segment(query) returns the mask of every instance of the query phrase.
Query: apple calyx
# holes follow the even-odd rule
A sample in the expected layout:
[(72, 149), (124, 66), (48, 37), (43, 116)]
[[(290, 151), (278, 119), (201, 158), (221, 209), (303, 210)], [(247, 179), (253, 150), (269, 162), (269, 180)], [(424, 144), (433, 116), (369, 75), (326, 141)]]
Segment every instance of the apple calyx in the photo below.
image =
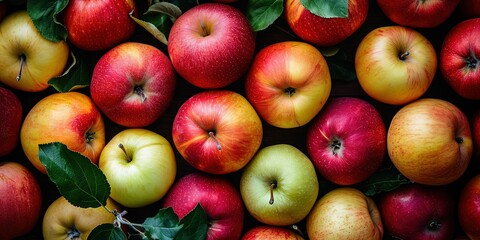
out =
[(403, 53), (399, 55), (399, 59), (403, 61), (407, 59), (407, 57), (411, 54), (407, 51), (403, 52)]
[(91, 143), (95, 138), (95, 131), (94, 133), (91, 129), (85, 133), (85, 137), (86, 141), (87, 144)]
[(81, 234), (79, 230), (73, 226), (73, 227), (70, 228), (67, 232), (67, 238), (65, 239), (70, 240), (75, 240), (80, 239), (80, 236)]
[(427, 228), (429, 229), (427, 230), (434, 231), (439, 230), (442, 226), (443, 225), (439, 222), (434, 220), (430, 222)]
[(465, 59), (465, 61), (467, 68), (472, 69), (476, 69), (479, 61), (473, 54), (469, 56)]
[(291, 96), (295, 94), (296, 91), (295, 88), (290, 87), (286, 87), (288, 88), (284, 89), (284, 91), (287, 95), (291, 97)]
[(143, 87), (140, 85), (136, 85), (134, 88), (134, 93), (140, 96), (142, 101), (142, 103), (146, 101), (147, 97), (146, 98), (145, 94), (143, 90)]
[(217, 148), (219, 151), (222, 150), (220, 143), (216, 137), (214, 132), (213, 131), (209, 131), (208, 133), (211, 138), (213, 138), (217, 146)]
[(270, 197), (269, 204), (272, 205), (273, 205), (274, 201), (274, 196), (273, 191), (277, 186), (276, 182), (272, 182), (269, 187), (270, 191)]
[(26, 56), (25, 54), (21, 54), (20, 57), (20, 64), (18, 73), (16, 77), (16, 80), (19, 81), (20, 81), (23, 68), (24, 65), (26, 60)]
[(118, 146), (124, 153), (127, 159), (127, 162), (131, 162), (132, 160), (132, 159), (127, 152), (123, 144), (121, 143), (119, 144), (118, 145)]
[(457, 136), (459, 137), (455, 137), (455, 141), (459, 144), (462, 144), (463, 142), (463, 137)]
[(340, 149), (342, 145), (341, 141), (339, 139), (335, 138), (331, 141), (330, 142), (330, 147), (332, 151), (332, 153), (335, 157), (337, 155), (340, 150)]

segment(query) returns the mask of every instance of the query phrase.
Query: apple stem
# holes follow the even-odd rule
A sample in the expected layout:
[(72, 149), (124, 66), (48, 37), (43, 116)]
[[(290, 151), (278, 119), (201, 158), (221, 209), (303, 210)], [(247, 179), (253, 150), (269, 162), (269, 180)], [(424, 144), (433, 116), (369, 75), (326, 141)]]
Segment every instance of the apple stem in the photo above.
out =
[(134, 92), (139, 95), (140, 95), (141, 99), (142, 99), (142, 103), (146, 101), (147, 97), (146, 97), (144, 92), (142, 86), (135, 86), (134, 88)]
[(220, 143), (216, 137), (214, 132), (213, 131), (209, 131), (211, 132), (208, 132), (209, 136), (213, 138), (217, 146), (218, 151), (219, 150), (222, 150)]
[(123, 144), (121, 142), (118, 146), (121, 150), (122, 148), (122, 150), (127, 158), (127, 161), (130, 162), (131, 162), (132, 159), (131, 158), (128, 154)]
[(304, 234), (296, 224), (293, 224), (292, 227), (292, 229), (296, 232), (303, 238), (305, 238), (305, 235)]
[(269, 187), (270, 189), (270, 197), (269, 204), (272, 205), (273, 205), (274, 201), (274, 196), (273, 191), (276, 187), (276, 183), (271, 183)]
[(210, 33), (209, 29), (206, 24), (202, 22), (201, 24), (202, 30), (202, 36), (205, 37), (210, 35)]
[(18, 73), (16, 77), (16, 80), (19, 81), (20, 81), (22, 73), (23, 67), (24, 64), (26, 60), (26, 57), (23, 53), (20, 57), (20, 64)]
[(399, 56), (400, 60), (404, 60), (408, 57), (406, 56), (409, 56), (410, 53), (407, 51), (403, 53)]

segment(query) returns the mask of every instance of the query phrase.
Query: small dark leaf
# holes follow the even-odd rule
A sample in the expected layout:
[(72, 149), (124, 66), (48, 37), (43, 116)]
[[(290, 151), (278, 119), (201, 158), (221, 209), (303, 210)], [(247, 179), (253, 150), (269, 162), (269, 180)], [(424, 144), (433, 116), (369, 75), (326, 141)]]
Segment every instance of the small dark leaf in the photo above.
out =
[(368, 196), (373, 196), (383, 192), (391, 191), (403, 185), (412, 183), (411, 181), (404, 176), (392, 165), (388, 166), (390, 167), (383, 168), (375, 172), (368, 180), (364, 182), (361, 186), (362, 191)]
[(144, 221), (143, 226), (145, 230), (145, 235), (152, 239), (158, 239), (173, 240), (182, 227), (182, 225), (179, 225), (179, 220), (177, 215), (176, 215), (171, 207), (168, 208), (160, 209), (158, 213), (153, 217), (148, 218)]
[(170, 17), (171, 21), (174, 22), (182, 13), (181, 9), (177, 6), (171, 3), (165, 2), (159, 2), (150, 6), (146, 12), (144, 14), (150, 13), (152, 12), (161, 13), (166, 15)]
[(71, 63), (69, 67), (65, 70), (63, 74), (57, 77), (50, 79), (48, 83), (55, 88), (58, 92), (66, 92), (85, 87), (89, 86), (96, 60), (91, 59), (87, 57), (85, 51), (79, 51), (78, 57), (71, 50)]
[(204, 210), (199, 203), (197, 206), (189, 213), (180, 220), (180, 224), (184, 227), (180, 230), (174, 240), (205, 240), (208, 228), (208, 219), (206, 214)]
[(354, 62), (350, 60), (349, 59), (346, 53), (341, 49), (339, 49), (337, 53), (331, 56), (325, 57), (326, 60), (329, 68), (330, 74), (332, 79), (337, 80), (339, 80), (347, 82), (353, 81), (357, 79), (356, 75)]
[(284, 8), (283, 3), (285, 2), (282, 0), (248, 0), (246, 11), (246, 15), (254, 31), (260, 31), (265, 29), (273, 23), (276, 19), (280, 17), (283, 12)]
[(344, 18), (348, 17), (348, 0), (300, 0), (301, 4), (307, 9), (314, 14), (321, 17), (326, 18)]
[(167, 46), (168, 42), (166, 35), (157, 28), (158, 27), (150, 22), (134, 17), (131, 13), (130, 16), (134, 21), (151, 34), (158, 40)]
[(27, 11), (38, 31), (47, 39), (54, 42), (58, 42), (62, 40), (66, 40), (67, 36), (67, 30), (64, 25), (60, 23), (57, 19), (57, 15), (68, 5), (69, 0), (27, 0)]
[(94, 228), (87, 238), (89, 240), (126, 240), (127, 238), (121, 228), (116, 227), (112, 224), (101, 224)]

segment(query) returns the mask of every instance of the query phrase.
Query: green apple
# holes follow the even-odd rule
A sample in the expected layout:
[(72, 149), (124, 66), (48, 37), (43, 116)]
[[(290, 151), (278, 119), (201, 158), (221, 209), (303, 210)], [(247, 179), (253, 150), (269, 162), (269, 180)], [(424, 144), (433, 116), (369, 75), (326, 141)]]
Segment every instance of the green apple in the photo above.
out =
[(307, 216), (314, 204), (317, 198), (319, 190), (319, 185), (316, 173), (313, 164), (305, 154), (294, 146), (286, 144), (278, 144), (265, 147), (258, 151), (251, 161), (245, 167), (241, 175), (240, 184), (240, 189), (242, 198), (248, 211), (254, 218), (263, 223), (278, 226), (283, 226), (297, 223)]

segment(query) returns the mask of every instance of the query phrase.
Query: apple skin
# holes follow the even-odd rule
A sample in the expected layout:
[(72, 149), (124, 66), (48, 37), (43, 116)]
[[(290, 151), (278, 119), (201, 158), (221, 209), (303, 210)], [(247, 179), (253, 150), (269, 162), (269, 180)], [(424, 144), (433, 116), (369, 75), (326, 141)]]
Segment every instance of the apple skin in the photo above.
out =
[(97, 163), (100, 154), (105, 144), (105, 127), (102, 115), (93, 102), (88, 96), (78, 92), (67, 92), (63, 93), (55, 93), (48, 95), (36, 103), (30, 110), (25, 118), (20, 131), (20, 140), (24, 153), (33, 165), (42, 173), (46, 173), (46, 169), (42, 164), (38, 156), (39, 149), (38, 145), (53, 142), (60, 142), (66, 145), (72, 151), (78, 152), (90, 159), (93, 163)]
[(476, 160), (478, 162), (480, 162), (480, 109), (478, 109), (474, 111), (471, 121), (471, 125), (473, 144), (473, 154), (475, 154)]
[(447, 188), (439, 186), (430, 186), (413, 183), (412, 184), (404, 185), (381, 195), (378, 205), (386, 232), (399, 239), (427, 240), (453, 239), (455, 230), (456, 218), (455, 212), (456, 204), (454, 197)]
[(419, 98), (426, 92), (433, 80), (437, 69), (437, 57), (436, 52), (430, 41), (421, 34), (413, 29), (400, 26), (386, 26), (377, 28), (369, 32), (361, 41), (356, 51), (355, 58), (355, 68), (358, 80), (363, 90), (371, 97), (381, 102), (396, 105), (403, 105), (413, 101)]
[(387, 148), (390, 159), (397, 169), (406, 177), (414, 182), (429, 185), (443, 185), (451, 183), (461, 177), (467, 168), (472, 157), (473, 147), (471, 132), (468, 120), (466, 116), (460, 109), (450, 102), (441, 99), (429, 98), (424, 98), (415, 101), (402, 107), (394, 116), (390, 124), (387, 134)]
[(3, 139), (0, 142), (0, 157), (4, 156), (12, 152), (19, 142), (19, 138), (20, 128), (22, 124), (23, 118), (23, 106), (16, 94), (14, 92), (7, 88), (0, 86), (0, 109), (2, 109), (2, 113), (0, 116), (0, 122), (3, 124), (0, 124), (0, 139)]
[(249, 213), (257, 220), (267, 225), (280, 226), (284, 226), (294, 224), (305, 218), (315, 203), (319, 190), (319, 185), (316, 172), (313, 164), (307, 156), (294, 146), (286, 144), (278, 144), (265, 147), (259, 150), (250, 162), (242, 171), (240, 182), (240, 192), (244, 203)]
[(291, 229), (288, 229), (283, 227), (279, 227), (267, 225), (259, 225), (254, 227), (249, 230), (242, 236), (241, 240), (303, 240), (304, 238), (297, 233)]
[(331, 87), (331, 79), (327, 63), (325, 59), (320, 52), (313, 46), (306, 43), (294, 41), (274, 43), (262, 49), (255, 57), (250, 69), (247, 74), (245, 85), (246, 96), (260, 116), (264, 120), (271, 125), (281, 128), (293, 128), (305, 125), (320, 111), (330, 95)]
[(300, 0), (285, 0), (285, 17), (287, 22), (294, 33), (304, 40), (315, 45), (325, 47), (337, 45), (349, 37), (361, 27), (367, 18), (369, 4), (369, 0), (348, 0), (348, 17), (344, 18), (323, 18), (312, 13), (302, 5)]
[(109, 119), (118, 124), (127, 127), (144, 127), (153, 123), (164, 113), (169, 106), (173, 98), (175, 89), (176, 77), (173, 67), (168, 57), (158, 49), (150, 45), (141, 43), (131, 42), (127, 42), (116, 46), (103, 55), (96, 64), (94, 69), (90, 86), (90, 94), (93, 100), (98, 107)]
[(171, 207), (178, 216), (180, 220), (196, 207), (199, 203), (205, 211), (209, 221), (209, 225), (206, 240), (218, 240), (223, 239), (227, 240), (234, 239), (239, 239), (243, 231), (244, 213), (244, 208), (240, 194), (235, 186), (227, 178), (220, 175), (213, 175), (202, 172), (194, 172), (183, 176), (175, 182), (171, 189), (163, 199), (162, 208)]
[(476, 0), (461, 0), (458, 6), (458, 10), (463, 17), (468, 19), (475, 18), (479, 18), (480, 16), (480, 2)]
[(2, 20), (6, 13), (7, 7), (6, 3), (2, 2), (0, 2), (0, 21)]
[(431, 28), (439, 26), (441, 24), (453, 13), (460, 1), (461, 0), (444, 0), (440, 1), (434, 0), (424, 0), (420, 1), (416, 0), (398, 0), (394, 1), (388, 0), (377, 0), (377, 2), (383, 12), (389, 19), (397, 24), (415, 28)]
[[(176, 162), (173, 150), (169, 142), (162, 136), (156, 133), (146, 129), (139, 129), (129, 128), (118, 133), (106, 144), (101, 153), (99, 160), (99, 168), (102, 170), (111, 186), (111, 192), (110, 197), (125, 207), (134, 208), (143, 207), (151, 204), (161, 199), (171, 187), (176, 177)], [(125, 152), (119, 147), (119, 143), (123, 145)]]
[(174, 23), (170, 31), (168, 41), (168, 53), (175, 69), (185, 80), (197, 87), (205, 89), (216, 89), (224, 87), (236, 81), (242, 77), (247, 70), (254, 55), (255, 47), (255, 38), (253, 30), (246, 16), (239, 10), (229, 5), (220, 3), (203, 3), (188, 10), (179, 17)]
[(378, 240), (382, 239), (384, 232), (382, 221), (379, 210), (374, 200), (367, 196), (357, 189), (349, 187), (339, 187), (328, 192), (319, 199), (307, 217), (306, 224), (307, 233), (310, 240), (325, 239), (340, 239), (344, 240), (355, 239), (365, 239)]
[[(70, 204), (62, 195), (50, 204), (44, 214), (42, 225), (42, 231), (44, 239), (54, 240), (75, 239), (87, 239), (92, 230), (100, 224), (108, 223), (113, 224), (115, 216), (102, 207), (94, 208), (81, 208)], [(116, 210), (121, 213), (120, 207), (116, 202), (109, 198), (107, 200), (106, 207), (110, 210)]]
[(480, 228), (478, 228), (478, 223), (480, 220), (480, 175), (475, 175), (464, 185), (459, 198), (458, 203), (458, 217), (460, 225), (463, 230), (467, 236), (471, 239), (480, 239)]
[(460, 96), (467, 99), (480, 100), (480, 43), (478, 40), (480, 37), (480, 18), (473, 19), (469, 19), (456, 24), (447, 34), (444, 39), (440, 54), (440, 69), (443, 76), (448, 85)]
[(363, 99), (351, 97), (341, 97), (330, 99), (324, 108), (311, 123), (307, 131), (307, 148), (310, 158), (315, 166), (318, 173), (319, 173), (328, 180), (339, 185), (352, 185), (367, 179), (380, 167), (386, 155), (386, 127), (378, 110), (372, 105)]
[[(261, 119), (247, 100), (241, 94), (227, 90), (209, 90), (195, 94), (182, 104), (175, 117), (172, 128), (172, 136), (176, 148), (185, 160), (187, 162), (198, 170), (216, 174), (225, 174), (234, 172), (244, 167), (250, 160), (261, 145), (263, 134), (263, 129)], [(220, 145), (221, 150), (217, 149)]]
[(37, 223), (41, 213), (42, 207), (42, 194), (40, 186), (34, 175), (24, 166), (16, 162), (0, 162), (0, 196), (2, 196), (0, 199), (0, 239), (13, 239), (17, 237), (22, 236), (32, 231)]
[[(26, 10), (18, 10), (8, 15), (0, 23), (0, 63), (0, 82), (19, 90), (29, 92), (41, 92), (49, 87), (48, 81), (52, 78), (61, 75), (68, 60), (69, 56), (69, 45), (64, 41), (52, 42), (43, 37), (38, 31), (33, 23)], [(24, 57), (24, 62), (19, 81), (17, 79), (22, 61), (22, 57)]]
[(68, 35), (68, 40), (75, 46), (83, 50), (90, 51), (97, 51), (106, 50), (128, 40), (133, 34), (135, 30), (136, 24), (129, 15), (133, 10), (133, 17), (138, 15), (135, 2), (134, 0), (114, 0), (94, 1), (70, 0), (66, 7), (61, 13), (61, 20), (67, 29)]

